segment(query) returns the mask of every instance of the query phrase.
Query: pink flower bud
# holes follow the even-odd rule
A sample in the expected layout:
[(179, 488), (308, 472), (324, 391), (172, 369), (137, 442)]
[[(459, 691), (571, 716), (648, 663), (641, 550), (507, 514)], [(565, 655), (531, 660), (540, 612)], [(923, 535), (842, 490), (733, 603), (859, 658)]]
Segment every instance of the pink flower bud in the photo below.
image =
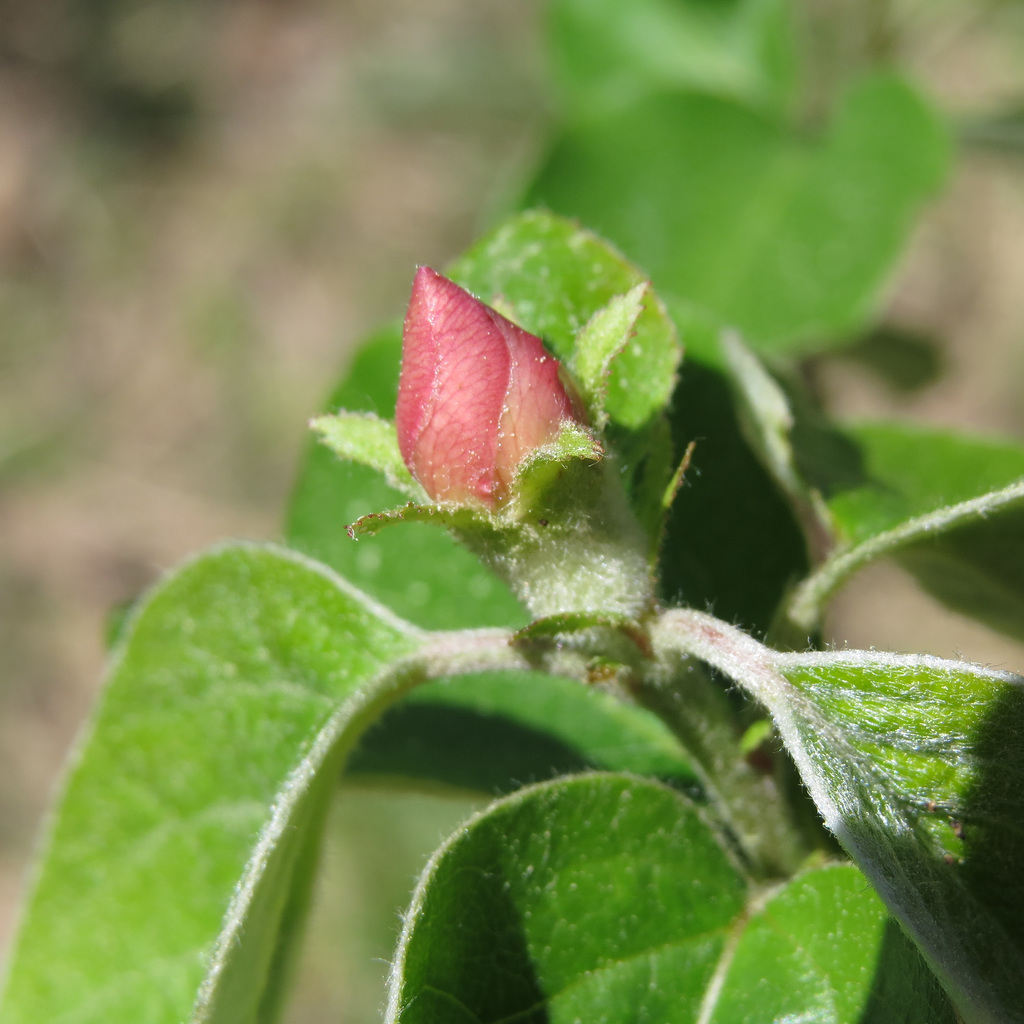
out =
[(491, 509), (508, 495), (520, 462), (531, 452), (555, 438), (564, 419), (583, 420), (582, 412), (561, 379), (559, 362), (545, 350), (540, 339), (517, 326), (449, 280), (426, 266), (417, 270), (403, 332), (403, 354), (396, 413), (398, 444), (407, 467), (433, 500), (480, 504)]

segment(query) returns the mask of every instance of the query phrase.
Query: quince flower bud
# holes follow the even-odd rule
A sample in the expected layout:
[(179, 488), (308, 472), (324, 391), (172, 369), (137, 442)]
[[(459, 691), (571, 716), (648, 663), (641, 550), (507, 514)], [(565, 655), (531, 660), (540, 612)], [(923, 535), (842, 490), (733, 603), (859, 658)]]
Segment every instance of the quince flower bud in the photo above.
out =
[(416, 273), (403, 331), (403, 353), (396, 412), (397, 441), (405, 464), (433, 500), (482, 506), (492, 511), (508, 497), (520, 463), (535, 450), (555, 439), (564, 420), (584, 421), (582, 410), (564, 383), (559, 362), (546, 351), (540, 339), (499, 314), (447, 278), (423, 266)]

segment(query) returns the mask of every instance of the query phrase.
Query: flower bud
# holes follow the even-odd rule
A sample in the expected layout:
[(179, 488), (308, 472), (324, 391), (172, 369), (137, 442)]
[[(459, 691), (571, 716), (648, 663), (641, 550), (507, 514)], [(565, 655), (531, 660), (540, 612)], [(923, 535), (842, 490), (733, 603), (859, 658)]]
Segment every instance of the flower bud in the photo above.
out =
[(563, 420), (583, 421), (583, 413), (563, 382), (558, 361), (546, 351), (539, 338), (522, 329), (448, 279), (426, 266), (417, 271), (404, 325), (402, 363), (396, 411), (396, 425), (400, 450), (407, 467), (433, 500), (495, 508), (508, 496), (521, 461), (532, 452), (556, 438)]

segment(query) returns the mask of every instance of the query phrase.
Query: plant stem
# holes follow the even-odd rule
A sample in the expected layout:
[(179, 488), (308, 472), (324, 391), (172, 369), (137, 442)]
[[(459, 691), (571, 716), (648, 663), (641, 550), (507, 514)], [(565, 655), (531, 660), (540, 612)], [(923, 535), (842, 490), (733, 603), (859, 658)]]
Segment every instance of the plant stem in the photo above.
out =
[[(634, 684), (635, 699), (664, 720), (683, 743), (726, 825), (734, 834), (755, 876), (764, 879), (790, 876), (814, 850), (799, 827), (776, 774), (755, 769), (741, 750), (738, 719), (726, 691), (712, 679), (698, 658), (736, 679), (722, 658), (709, 654), (696, 632), (706, 619), (716, 624), (720, 621), (696, 612), (662, 612), (650, 631), (655, 659), (650, 670)], [(756, 641), (734, 631), (759, 649)]]
[[(628, 672), (630, 690), (638, 703), (659, 716), (681, 740), (713, 803), (716, 815), (734, 837), (751, 873), (762, 881), (792, 875), (816, 847), (798, 827), (776, 772), (759, 770), (748, 761), (740, 747), (738, 720), (726, 691), (711, 678), (699, 658), (744, 682), (756, 668), (774, 674), (768, 649), (711, 616), (681, 610), (661, 613), (650, 628), (650, 650), (645, 658), (632, 640), (612, 626), (562, 634), (562, 643), (524, 643), (503, 629), (431, 633), (426, 643), (409, 658), (409, 668), (423, 679), (474, 672), (501, 670), (538, 670), (587, 681), (589, 660), (604, 650)], [(738, 646), (748, 655), (742, 669), (727, 664), (727, 654), (715, 639), (724, 628), (734, 651)]]

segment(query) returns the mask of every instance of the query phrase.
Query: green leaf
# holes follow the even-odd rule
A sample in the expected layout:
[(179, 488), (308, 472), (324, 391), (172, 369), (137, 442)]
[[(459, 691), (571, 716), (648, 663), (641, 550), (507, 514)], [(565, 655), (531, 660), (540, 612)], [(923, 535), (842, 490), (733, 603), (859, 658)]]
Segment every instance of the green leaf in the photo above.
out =
[(314, 418), (309, 425), (328, 448), (341, 458), (355, 462), (382, 473), (390, 486), (407, 494), (414, 499), (425, 500), (425, 496), (405, 465), (399, 449), (394, 422), (382, 419), (371, 413), (342, 411)]
[(606, 692), (567, 679), (534, 672), (463, 676), (419, 686), (368, 730), (346, 766), (350, 774), (396, 780), (428, 782), (494, 794), (508, 793), (526, 783), (592, 768), (624, 771), (657, 777), (696, 792), (697, 778), (678, 741), (659, 718)]
[(587, 398), (589, 411), (595, 423), (602, 429), (608, 419), (606, 409), (609, 376), (614, 359), (622, 353), (631, 337), (643, 308), (643, 300), (649, 288), (648, 283), (641, 283), (624, 295), (615, 297), (594, 315), (578, 335), (570, 367), (582, 387)]
[[(877, 72), (853, 85), (818, 142), (772, 118), (718, 97), (678, 92), (647, 97), (616, 113), (571, 123), (555, 144), (525, 200), (577, 218), (617, 244), (645, 271), (680, 322), (735, 327), (758, 351), (807, 352), (835, 343), (863, 325), (924, 200), (940, 185), (948, 158), (946, 138), (935, 115), (905, 81), (890, 73)], [(683, 330), (687, 352), (713, 358), (713, 349), (700, 348), (708, 332)]]
[(955, 1014), (937, 982), (917, 952), (888, 917), (885, 906), (868, 886), (863, 874), (851, 865), (835, 865), (805, 873), (773, 892), (745, 923), (725, 971), (722, 985), (707, 1024), (765, 1021), (890, 1022), (930, 1024), (956, 1024)]
[(517, 483), (527, 485), (531, 483), (530, 478), (537, 469), (544, 475), (545, 468), (550, 468), (550, 464), (562, 465), (572, 460), (582, 460), (588, 462), (596, 462), (602, 460), (604, 453), (602, 447), (589, 430), (571, 421), (565, 421), (556, 437), (551, 441), (528, 454), (516, 471)]
[(571, 117), (591, 116), (635, 101), (644, 94), (671, 88), (696, 88), (760, 106), (781, 107), (791, 95), (796, 75), (795, 50), (788, 3), (783, 0), (727, 0), (710, 4), (692, 0), (634, 0), (626, 5), (615, 0), (555, 0), (550, 6), (550, 40), (554, 75)]
[[(819, 564), (835, 546), (833, 519), (826, 506), (822, 491), (830, 491), (841, 480), (860, 479), (843, 468), (852, 446), (828, 423), (798, 379), (791, 372), (786, 389), (732, 331), (721, 335), (719, 346), (737, 407), (741, 430), (764, 469), (786, 499), (803, 533), (809, 561)], [(776, 617), (771, 641), (776, 645), (802, 648), (813, 634), (816, 623), (800, 622), (795, 631), (784, 615)]]
[(307, 897), (321, 819), (345, 752), (368, 721), (398, 695), (399, 681), (381, 672), (420, 643), (416, 632), (326, 570), (289, 551), (238, 545), (203, 555), (167, 579), (138, 611), (112, 665), (107, 691), (65, 787), (16, 947), (0, 1016), (4, 1024), (172, 1021), (247, 1022), (270, 1019), (278, 1002)]
[(843, 480), (821, 483), (841, 543), (793, 595), (789, 617), (802, 628), (812, 628), (830, 595), (857, 570), (877, 558), (894, 554), (931, 591), (950, 606), (1015, 636), (1024, 638), (1024, 448), (1011, 442), (968, 437), (922, 427), (888, 424), (867, 424), (849, 428)]
[(765, 369), (756, 355), (742, 343), (737, 335), (727, 331), (722, 337), (721, 344), (726, 369), (734, 386), (745, 434), (761, 461), (788, 498), (796, 504), (807, 499), (807, 487), (798, 471), (791, 438), (794, 422), (790, 402), (776, 380)]
[(996, 515), (980, 514), (942, 537), (926, 538), (897, 552), (897, 561), (912, 574), (923, 588), (951, 609), (977, 619), (986, 625), (1019, 641), (1024, 638), (1024, 504), (1015, 500), (1012, 508), (999, 509)]
[(1024, 829), (1024, 678), (955, 661), (869, 652), (782, 654), (771, 651), (731, 627), (697, 611), (667, 612), (656, 627), (655, 643), (700, 657), (735, 680), (769, 709), (778, 731), (824, 821), (860, 867), (939, 976), (967, 1024), (1019, 1021), (1024, 1000), (1024, 889), (1021, 869)]
[(584, 776), (529, 788), (503, 800), (467, 824), (435, 856), (420, 883), (407, 916), (391, 982), (388, 1022), (493, 1021), (513, 1018), (525, 1021), (636, 1021), (640, 1007), (648, 1007), (649, 1019), (693, 1019), (725, 947), (730, 924), (745, 907), (746, 883), (691, 804), (676, 793), (657, 784), (622, 776)]
[(975, 438), (904, 424), (867, 424), (841, 431), (828, 424), (793, 381), (788, 394), (736, 337), (723, 337), (722, 353), (740, 408), (747, 439), (801, 521), (809, 548), (819, 565), (794, 593), (787, 609), (794, 643), (816, 630), (826, 601), (852, 574), (874, 559), (893, 554), (927, 590), (952, 608), (1020, 639), (1024, 634), (1024, 448), (1012, 442)]
[(456, 507), (449, 505), (418, 505), (408, 503), (397, 508), (363, 515), (347, 528), (352, 539), (373, 536), (383, 528), (399, 524), (430, 524), (437, 528), (494, 530), (491, 522), (484, 513), (470, 507)]
[[(605, 241), (571, 221), (543, 212), (528, 212), (509, 219), (479, 242), (449, 268), (450, 277), (530, 331), (544, 338), (558, 357), (568, 364), (573, 362), (576, 336), (616, 296), (626, 295), (647, 279)], [(612, 363), (606, 409), (613, 422), (629, 429), (640, 429), (664, 409), (672, 390), (681, 352), (675, 329), (657, 297), (648, 290), (631, 342)]]
[[(338, 570), (364, 590), (415, 623), (433, 630), (469, 626), (520, 626), (527, 617), (507, 587), (444, 530), (426, 523), (406, 523), (354, 542), (344, 528), (365, 515), (389, 510), (404, 502), (407, 496), (391, 488), (376, 471), (350, 462), (342, 462), (323, 445), (310, 440), (287, 513), (285, 535), (289, 544)], [(328, 400), (327, 408), (367, 412), (390, 418), (394, 413), (401, 347), (400, 327), (394, 326), (372, 337), (357, 355), (348, 373)]]
[(1024, 726), (1024, 679), (939, 659), (846, 653), (778, 657), (777, 666), (793, 690), (775, 702), (776, 722), (827, 824), (859, 864), (945, 981), (966, 1021), (1019, 1021), (1024, 999), (1024, 891), (1021, 881), (1021, 852), (1024, 848), (1024, 762), (1020, 740)]
[(888, 929), (885, 909), (854, 867), (838, 866), (804, 874), (765, 898), (750, 889), (696, 809), (685, 798), (657, 784), (622, 775), (588, 775), (535, 786), (500, 801), (465, 825), (435, 854), (414, 895), (391, 978), (388, 1022), (482, 1021), (617, 1022), (695, 1020), (724, 1024), (742, 1021), (811, 1019), (832, 1024), (859, 1024), (870, 1011), (874, 987), (897, 956), (904, 974), (893, 1005), (905, 1015), (873, 1018), (924, 1024), (952, 1024), (952, 1017), (918, 957)]

